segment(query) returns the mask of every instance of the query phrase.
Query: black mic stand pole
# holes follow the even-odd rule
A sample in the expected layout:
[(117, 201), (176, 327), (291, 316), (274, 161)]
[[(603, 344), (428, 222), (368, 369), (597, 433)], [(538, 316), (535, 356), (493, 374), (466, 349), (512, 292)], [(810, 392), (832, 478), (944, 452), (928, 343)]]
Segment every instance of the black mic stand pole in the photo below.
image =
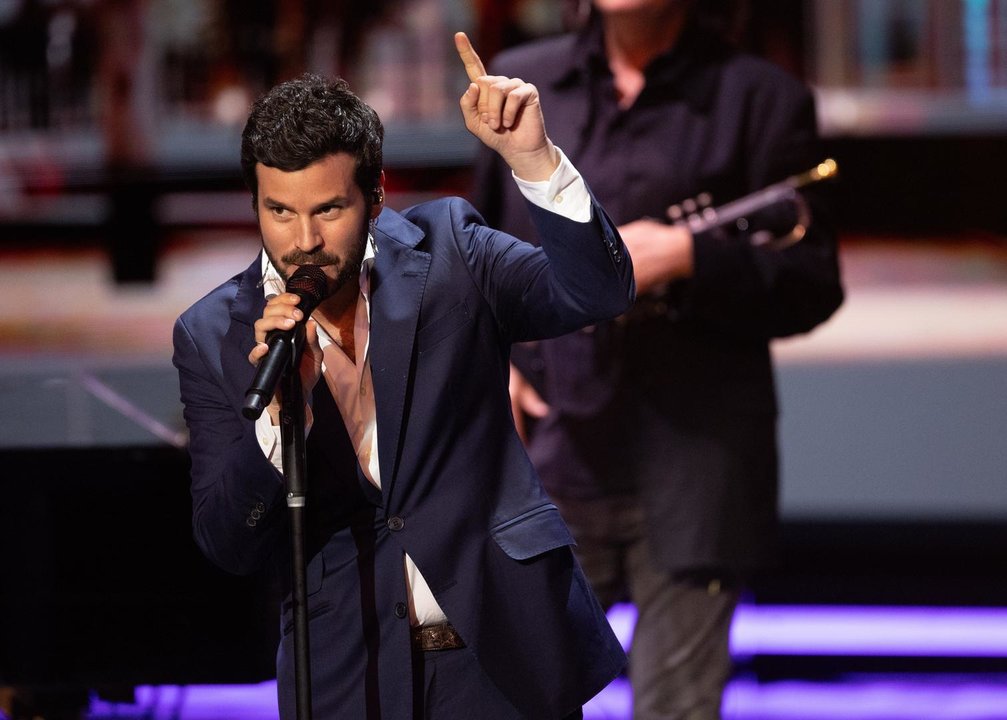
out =
[(302, 327), (295, 337), (289, 365), (281, 376), (280, 387), (282, 395), (281, 410), (281, 437), (284, 480), (290, 525), (294, 635), (296, 720), (312, 720), (309, 629), (308, 624), (305, 539), (306, 533), (305, 513), (307, 486), (305, 440), (305, 419), (303, 391), (300, 379), (299, 363), (304, 340), (304, 331)]

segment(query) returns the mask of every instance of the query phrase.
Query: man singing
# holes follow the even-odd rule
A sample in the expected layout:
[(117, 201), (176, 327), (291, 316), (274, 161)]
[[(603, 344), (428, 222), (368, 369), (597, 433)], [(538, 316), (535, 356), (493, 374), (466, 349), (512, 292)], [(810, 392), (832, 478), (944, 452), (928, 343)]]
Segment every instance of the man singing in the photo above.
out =
[[(543, 490), (514, 429), (508, 396), (509, 350), (513, 342), (555, 336), (623, 313), (635, 296), (631, 262), (615, 229), (572, 165), (547, 136), (537, 90), (521, 80), (488, 76), (464, 33), (454, 39), (471, 81), (460, 102), (466, 127), (508, 164), (535, 218), (541, 249), (489, 228), (469, 205), (456, 197), (428, 203), (397, 213), (383, 207), (382, 126), (374, 111), (352, 94), (345, 83), (309, 76), (279, 85), (255, 103), (243, 133), (241, 159), (261, 232), (263, 250), (250, 266), (189, 308), (175, 324), (174, 347), (191, 447), (194, 536), (205, 554), (224, 569), (240, 574), (285, 561), (288, 535), (275, 397), (256, 423), (241, 417), (244, 394), (268, 348), (265, 335), (302, 321), (298, 295), (284, 291), (286, 281), (299, 266), (319, 265), (328, 281), (325, 297), (305, 322), (306, 347), (298, 369), (308, 408), (308, 587), (313, 707), (318, 718), (581, 718), (581, 706), (623, 669), (625, 657), (571, 552), (572, 536)], [(290, 599), (283, 606), (277, 678), (282, 718), (295, 717)]]

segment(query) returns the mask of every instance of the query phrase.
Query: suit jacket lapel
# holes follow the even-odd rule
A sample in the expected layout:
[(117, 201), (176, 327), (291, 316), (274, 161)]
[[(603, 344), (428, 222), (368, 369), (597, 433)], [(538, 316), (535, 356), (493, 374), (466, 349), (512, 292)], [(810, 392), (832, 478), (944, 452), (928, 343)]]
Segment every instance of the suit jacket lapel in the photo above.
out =
[(376, 406), (379, 463), (386, 506), (395, 481), (400, 453), (399, 446), (412, 369), (415, 339), (418, 328), (419, 314), (431, 260), (429, 253), (415, 249), (424, 232), (395, 212), (384, 210), (374, 233), (377, 251), (370, 278), (371, 298), (371, 330), (369, 351)]
[[(377, 251), (370, 278), (371, 300), (370, 359), (375, 396), (382, 491), (387, 501), (398, 467), (400, 439), (413, 360), (413, 352), (421, 305), (431, 260), (429, 253), (414, 248), (424, 236), (423, 231), (393, 211), (384, 210), (374, 233)], [(254, 367), (246, 361), (253, 337), (253, 324), (261, 315), (266, 302), (258, 284), (261, 278), (260, 261), (258, 257), (241, 276), (231, 312), (232, 320), (221, 347), (221, 364), (231, 392), (241, 399), (254, 376)]]

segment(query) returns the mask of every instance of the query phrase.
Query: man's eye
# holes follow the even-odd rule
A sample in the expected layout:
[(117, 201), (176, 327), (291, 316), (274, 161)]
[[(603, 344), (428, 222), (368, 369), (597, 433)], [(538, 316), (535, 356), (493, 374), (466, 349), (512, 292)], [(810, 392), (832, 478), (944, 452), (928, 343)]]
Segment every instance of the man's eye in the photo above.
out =
[(326, 216), (330, 216), (334, 215), (339, 212), (341, 206), (335, 205), (327, 205), (319, 209), (319, 214)]
[(274, 216), (279, 217), (284, 217), (288, 214), (288, 210), (286, 208), (273, 206), (275, 207), (270, 207), (270, 211)]

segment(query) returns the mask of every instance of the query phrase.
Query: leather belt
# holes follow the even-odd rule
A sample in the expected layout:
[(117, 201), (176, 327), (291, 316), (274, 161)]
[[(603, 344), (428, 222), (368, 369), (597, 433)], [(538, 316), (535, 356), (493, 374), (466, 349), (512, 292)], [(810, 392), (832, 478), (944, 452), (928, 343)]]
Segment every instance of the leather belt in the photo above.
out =
[(411, 628), (412, 648), (417, 651), (433, 651), (463, 648), (465, 645), (460, 636), (449, 622)]

